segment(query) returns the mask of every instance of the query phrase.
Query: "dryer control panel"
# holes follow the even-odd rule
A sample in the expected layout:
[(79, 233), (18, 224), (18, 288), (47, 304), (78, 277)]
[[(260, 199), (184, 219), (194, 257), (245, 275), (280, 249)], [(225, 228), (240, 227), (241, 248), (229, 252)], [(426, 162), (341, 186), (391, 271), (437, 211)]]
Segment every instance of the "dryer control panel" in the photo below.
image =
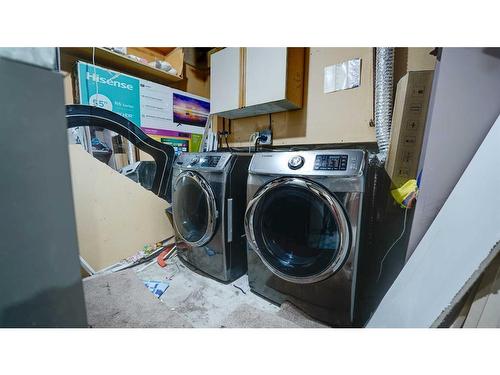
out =
[(328, 176), (349, 177), (362, 175), (364, 170), (365, 160), (365, 151), (358, 149), (333, 149), (331, 150), (319, 150), (276, 152), (264, 152), (254, 154), (249, 170), (250, 173), (284, 175)]
[(315, 159), (314, 169), (316, 170), (345, 171), (347, 170), (348, 155), (331, 155), (327, 154), (325, 155), (317, 155)]

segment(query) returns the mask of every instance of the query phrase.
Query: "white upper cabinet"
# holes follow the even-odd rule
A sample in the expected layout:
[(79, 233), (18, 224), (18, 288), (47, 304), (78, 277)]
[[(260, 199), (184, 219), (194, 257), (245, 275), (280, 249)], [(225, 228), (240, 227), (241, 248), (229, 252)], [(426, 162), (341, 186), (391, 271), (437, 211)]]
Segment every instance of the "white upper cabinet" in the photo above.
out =
[(235, 118), (246, 117), (301, 108), (303, 95), (304, 61), (304, 48), (226, 48), (212, 55), (211, 60), (211, 112), (227, 118)]
[[(221, 113), (239, 108), (240, 96), (240, 48), (225, 48), (211, 56), (211, 74), (210, 91), (211, 113)], [(215, 79), (212, 77), (218, 77)]]
[(245, 70), (246, 74), (245, 83), (245, 106), (251, 106), (286, 99), (287, 48), (246, 48), (246, 59)]

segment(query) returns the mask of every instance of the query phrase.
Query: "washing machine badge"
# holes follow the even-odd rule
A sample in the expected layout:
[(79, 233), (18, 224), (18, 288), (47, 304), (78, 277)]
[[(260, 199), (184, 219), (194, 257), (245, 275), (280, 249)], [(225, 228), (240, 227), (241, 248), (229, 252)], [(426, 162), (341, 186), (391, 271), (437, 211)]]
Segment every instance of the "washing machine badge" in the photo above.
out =
[(296, 170), (302, 167), (304, 164), (305, 159), (302, 156), (298, 155), (297, 156), (293, 156), (293, 157), (289, 159), (288, 164), (289, 168), (293, 170)]

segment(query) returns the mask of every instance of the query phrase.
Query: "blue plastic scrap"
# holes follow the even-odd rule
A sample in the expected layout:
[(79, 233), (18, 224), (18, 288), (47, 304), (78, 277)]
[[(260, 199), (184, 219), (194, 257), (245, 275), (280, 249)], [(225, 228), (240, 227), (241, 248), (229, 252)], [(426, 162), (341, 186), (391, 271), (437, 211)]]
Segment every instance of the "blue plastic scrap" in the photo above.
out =
[(169, 283), (165, 282), (155, 281), (144, 281), (145, 286), (158, 298), (162, 297), (161, 296), (166, 290), (169, 287)]

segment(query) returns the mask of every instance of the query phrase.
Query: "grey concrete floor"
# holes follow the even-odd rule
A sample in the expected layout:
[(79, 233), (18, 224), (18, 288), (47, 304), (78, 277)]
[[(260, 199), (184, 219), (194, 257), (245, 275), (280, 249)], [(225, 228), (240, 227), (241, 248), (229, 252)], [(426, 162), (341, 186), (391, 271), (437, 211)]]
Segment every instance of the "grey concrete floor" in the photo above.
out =
[(177, 256), (168, 259), (166, 268), (161, 268), (155, 261), (146, 265), (141, 265), (134, 268), (137, 275), (142, 281), (166, 281), (171, 285), (160, 298), (172, 311), (176, 311), (188, 320), (195, 327), (201, 328), (214, 327), (221, 327), (228, 316), (243, 306), (249, 305), (265, 314), (275, 315), (280, 311), (279, 307), (252, 293), (249, 289), (247, 275), (243, 276), (231, 284), (224, 284), (196, 272), (185, 266)]

